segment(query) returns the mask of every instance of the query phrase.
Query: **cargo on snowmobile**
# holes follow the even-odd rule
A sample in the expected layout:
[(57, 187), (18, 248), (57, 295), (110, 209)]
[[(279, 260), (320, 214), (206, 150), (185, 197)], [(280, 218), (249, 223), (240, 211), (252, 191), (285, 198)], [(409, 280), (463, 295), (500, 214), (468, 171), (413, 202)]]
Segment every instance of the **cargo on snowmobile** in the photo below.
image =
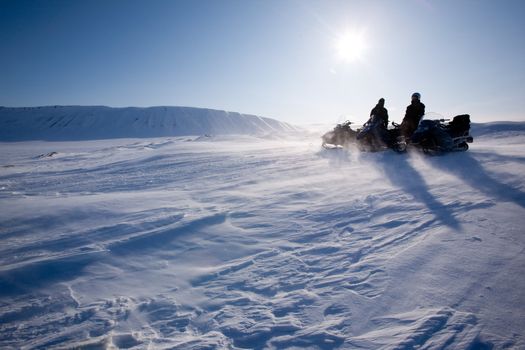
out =
[(337, 125), (333, 130), (326, 133), (322, 136), (322, 144), (324, 148), (345, 148), (351, 145), (355, 145), (361, 150), (374, 152), (388, 149), (392, 149), (398, 152), (403, 152), (406, 148), (406, 144), (404, 139), (401, 135), (400, 125), (392, 122), (392, 128), (386, 128), (383, 124), (383, 119), (377, 117), (373, 114), (368, 121), (360, 128), (353, 130), (351, 127), (352, 122), (348, 121)]
[(473, 138), (470, 134), (470, 114), (456, 115), (451, 122), (445, 119), (427, 120), (425, 119), (421, 120), (416, 130), (410, 138), (410, 145), (421, 149), (426, 153), (438, 153), (456, 151), (466, 151), (469, 147), (468, 143), (473, 143)]

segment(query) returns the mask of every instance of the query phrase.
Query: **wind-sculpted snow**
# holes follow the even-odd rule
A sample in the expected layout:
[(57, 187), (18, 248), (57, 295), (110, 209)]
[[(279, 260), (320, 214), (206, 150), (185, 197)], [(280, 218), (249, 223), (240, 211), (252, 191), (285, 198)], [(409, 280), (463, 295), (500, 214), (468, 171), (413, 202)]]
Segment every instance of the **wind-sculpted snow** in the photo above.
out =
[(510, 136), (516, 135), (519, 136), (525, 134), (525, 123), (521, 122), (493, 122), (489, 123), (482, 123), (484, 124), (474, 123), (472, 125), (472, 134), (476, 136), (488, 136), (492, 138), (507, 138)]
[(250, 135), (281, 134), (296, 130), (293, 126), (276, 120), (257, 116), (217, 110), (185, 107), (113, 108), (101, 106), (52, 106), (48, 107), (30, 107), (14, 108), (0, 107), (0, 141), (49, 140), (89, 140), (100, 139), (196, 135), (246, 134)]
[(525, 203), (524, 158), (525, 134), (518, 128), (509, 131), (510, 138), (489, 138), (490, 131), (475, 140), (468, 152), (429, 157), (416, 153), (360, 153), (355, 150), (322, 150), (319, 138), (299, 137), (268, 139), (249, 137), (181, 137), (72, 142), (31, 142), (3, 143), (0, 165), (0, 347), (4, 349), (108, 349), (278, 349), (295, 348), (328, 349), (519, 349), (525, 347), (525, 280), (521, 277), (525, 263)]

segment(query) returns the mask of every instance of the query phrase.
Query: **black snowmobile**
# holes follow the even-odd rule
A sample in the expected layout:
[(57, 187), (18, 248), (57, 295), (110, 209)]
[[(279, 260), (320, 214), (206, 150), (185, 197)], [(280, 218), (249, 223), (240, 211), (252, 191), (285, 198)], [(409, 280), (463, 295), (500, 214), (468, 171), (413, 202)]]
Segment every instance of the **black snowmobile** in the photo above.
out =
[(389, 149), (399, 152), (404, 152), (406, 149), (406, 141), (401, 137), (400, 126), (392, 121), (393, 128), (388, 129), (383, 126), (383, 120), (373, 115), (363, 126), (358, 132), (356, 137), (358, 148), (363, 151), (367, 151), (374, 152)]
[(406, 150), (406, 144), (404, 138), (401, 138), (400, 127), (397, 123), (392, 123), (393, 128), (387, 129), (383, 126), (383, 120), (373, 115), (362, 127), (356, 130), (351, 129), (351, 122), (347, 121), (336, 126), (333, 130), (328, 132), (322, 136), (323, 147), (328, 148), (342, 148), (354, 144), (362, 151), (367, 151), (374, 152), (388, 149), (392, 149), (398, 152), (402, 152)]
[(329, 149), (334, 148), (340, 148), (347, 147), (351, 144), (355, 144), (356, 142), (357, 131), (351, 129), (352, 121), (346, 121), (340, 124), (337, 124), (333, 130), (326, 133), (322, 136), (322, 146)]
[(455, 151), (466, 151), (469, 147), (468, 143), (473, 143), (473, 138), (470, 134), (470, 116), (467, 114), (455, 116), (450, 123), (447, 119), (425, 120), (421, 120), (416, 130), (410, 140), (410, 144), (422, 149), (426, 153), (439, 153)]

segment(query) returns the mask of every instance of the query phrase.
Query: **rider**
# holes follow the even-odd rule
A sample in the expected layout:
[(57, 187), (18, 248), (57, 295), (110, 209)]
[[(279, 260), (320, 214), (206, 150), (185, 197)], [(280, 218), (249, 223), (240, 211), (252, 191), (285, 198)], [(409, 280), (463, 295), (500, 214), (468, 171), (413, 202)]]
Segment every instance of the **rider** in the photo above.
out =
[(411, 104), (407, 107), (406, 111), (405, 116), (401, 124), (401, 131), (402, 135), (409, 139), (417, 128), (420, 121), (425, 113), (425, 106), (420, 100), (421, 96), (418, 92), (412, 93), (412, 99)]
[(381, 97), (378, 101), (377, 105), (372, 109), (370, 113), (370, 117), (374, 115), (378, 118), (380, 118), (382, 122), (381, 125), (382, 126), (386, 129), (388, 126), (388, 112), (386, 108), (384, 107), (385, 99)]
[[(371, 133), (364, 133), (369, 135), (367, 139), (370, 144), (373, 148), (377, 147), (380, 148), (388, 144), (388, 133), (387, 129), (388, 125), (388, 111), (384, 106), (385, 100), (381, 97), (375, 107), (371, 110), (370, 115), (370, 120), (366, 123), (371, 129), (367, 130)], [(358, 139), (362, 136), (358, 135)]]

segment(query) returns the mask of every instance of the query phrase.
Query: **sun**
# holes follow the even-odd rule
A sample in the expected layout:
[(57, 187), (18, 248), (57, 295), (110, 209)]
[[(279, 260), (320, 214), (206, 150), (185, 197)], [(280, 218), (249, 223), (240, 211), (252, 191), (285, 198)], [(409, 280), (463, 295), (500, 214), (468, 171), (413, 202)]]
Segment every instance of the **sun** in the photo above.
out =
[(357, 61), (362, 60), (367, 48), (365, 37), (363, 32), (353, 31), (348, 31), (336, 38), (335, 42), (335, 46), (337, 57), (341, 61), (349, 63)]

